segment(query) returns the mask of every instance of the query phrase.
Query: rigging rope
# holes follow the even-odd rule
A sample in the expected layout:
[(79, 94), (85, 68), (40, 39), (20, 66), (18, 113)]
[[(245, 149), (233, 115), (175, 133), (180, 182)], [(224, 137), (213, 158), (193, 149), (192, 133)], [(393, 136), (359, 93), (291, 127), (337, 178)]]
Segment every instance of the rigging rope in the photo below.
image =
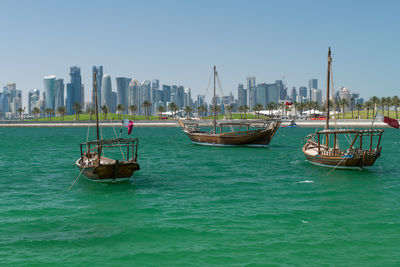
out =
[(336, 171), (336, 169), (345, 158), (350, 152), (349, 150), (343, 157), (342, 155), (342, 158), (339, 162), (327, 175), (328, 177), (335, 169)]
[(211, 81), (213, 76), (213, 71), (212, 71), (210, 76), (208, 84), (206, 89), (205, 96), (207, 95), (208, 90), (210, 86)]
[(69, 190), (74, 186), (78, 179), (82, 174), (83, 172), (86, 168), (86, 165), (81, 171), (79, 175), (77, 177), (73, 183), (68, 189)]

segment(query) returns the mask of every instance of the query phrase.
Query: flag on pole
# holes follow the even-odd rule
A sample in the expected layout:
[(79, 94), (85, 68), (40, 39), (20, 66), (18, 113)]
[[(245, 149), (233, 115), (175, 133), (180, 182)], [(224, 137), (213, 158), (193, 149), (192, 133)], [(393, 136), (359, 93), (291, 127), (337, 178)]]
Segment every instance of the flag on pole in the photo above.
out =
[(383, 122), (384, 122), (390, 126), (394, 128), (395, 128), (399, 129), (399, 125), (400, 127), (398, 120), (394, 119), (384, 116), (384, 118)]
[(124, 119), (123, 123), (123, 127), (124, 126), (128, 128), (128, 135), (132, 132), (133, 124), (133, 122), (132, 121), (128, 119)]
[(382, 114), (381, 114), (377, 112), (376, 116), (375, 117), (374, 121), (383, 122), (394, 128), (400, 129), (399, 128), (400, 126), (398, 120), (387, 117)]
[(287, 101), (285, 104), (287, 106), (291, 106), (293, 103)]

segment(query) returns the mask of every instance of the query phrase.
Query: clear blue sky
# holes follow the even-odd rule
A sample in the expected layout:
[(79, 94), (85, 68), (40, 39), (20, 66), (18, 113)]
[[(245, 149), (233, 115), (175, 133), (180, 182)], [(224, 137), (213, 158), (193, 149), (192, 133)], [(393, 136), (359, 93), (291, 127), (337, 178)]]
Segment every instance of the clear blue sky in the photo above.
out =
[(91, 86), (91, 66), (102, 64), (113, 80), (113, 90), (116, 91), (114, 77), (121, 76), (136, 78), (141, 81), (159, 78), (161, 83), (177, 84), (192, 88), (193, 95), (205, 92), (212, 66), (217, 65), (225, 95), (231, 91), (237, 96), (237, 84), (246, 82), (246, 76), (256, 76), (257, 82), (272, 82), (284, 76), (287, 87), (307, 85), (310, 78), (317, 78), (321, 89), (325, 88), (327, 47), (332, 46), (334, 65), (334, 87), (345, 86), (367, 98), (373, 95), (391, 96), (400, 94), (398, 78), (400, 69), (399, 43), (400, 15), (400, 1), (197, 1), (61, 1), (35, 1), (1, 0), (0, 31), (2, 37), (0, 43), (0, 85), (4, 86), (8, 82), (15, 82), (23, 92), (24, 104), (28, 90), (35, 88), (43, 90), (42, 77), (52, 74), (69, 82), (69, 67), (75, 65), (80, 66), (88, 100)]

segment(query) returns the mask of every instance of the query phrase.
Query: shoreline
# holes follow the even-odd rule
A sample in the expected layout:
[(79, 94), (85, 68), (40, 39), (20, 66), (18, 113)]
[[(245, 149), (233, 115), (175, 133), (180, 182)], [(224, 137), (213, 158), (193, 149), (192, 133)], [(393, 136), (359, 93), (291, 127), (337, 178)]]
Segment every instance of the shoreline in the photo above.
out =
[[(34, 121), (30, 122), (22, 121), (0, 121), (0, 128), (5, 128), (12, 127), (16, 128), (21, 127), (84, 127), (95, 126), (95, 122), (86, 122), (88, 121), (76, 122), (69, 121), (38, 122)], [(343, 119), (338, 121), (337, 119), (336, 126), (341, 127), (369, 128), (371, 127), (372, 120), (367, 120), (365, 119), (361, 120), (357, 120)], [(152, 121), (134, 122), (134, 127), (180, 127), (178, 121), (174, 120), (167, 121)], [(325, 121), (301, 120), (296, 120), (295, 122), (299, 128), (320, 128), (325, 126)], [(121, 126), (121, 122), (100, 122), (101, 127), (117, 127)], [(389, 128), (390, 126), (383, 122), (375, 122), (373, 126), (376, 128)], [(211, 126), (211, 120), (202, 120), (198, 121), (200, 126)], [(335, 122), (331, 120), (330, 124), (331, 128), (335, 126)], [(287, 126), (290, 124), (283, 121), (282, 126)]]

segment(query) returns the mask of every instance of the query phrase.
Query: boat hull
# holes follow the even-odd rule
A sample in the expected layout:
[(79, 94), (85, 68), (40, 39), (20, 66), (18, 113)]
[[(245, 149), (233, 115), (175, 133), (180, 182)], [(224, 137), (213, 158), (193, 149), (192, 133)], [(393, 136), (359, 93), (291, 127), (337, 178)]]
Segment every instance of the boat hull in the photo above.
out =
[(347, 154), (343, 156), (321, 156), (315, 153), (317, 151), (313, 148), (309, 149), (305, 148), (306, 146), (303, 148), (303, 152), (307, 161), (315, 165), (325, 167), (343, 169), (362, 169), (365, 167), (373, 166), (378, 157), (379, 157), (380, 153), (371, 153), (357, 154), (359, 153), (351, 154)]
[(80, 159), (75, 163), (79, 168), (84, 176), (89, 180), (96, 182), (113, 182), (111, 183), (126, 181), (132, 176), (134, 172), (140, 170), (140, 167), (138, 163), (133, 161), (124, 161), (98, 165), (99, 166), (91, 165), (87, 165), (83, 164), (82, 160)]
[(219, 134), (213, 134), (206, 132), (191, 132), (185, 131), (185, 132), (194, 144), (216, 146), (243, 146), (264, 147), (268, 147), (274, 135), (279, 127), (280, 122), (276, 122), (272, 127), (265, 128), (267, 129), (254, 130), (246, 132), (231, 132)]

